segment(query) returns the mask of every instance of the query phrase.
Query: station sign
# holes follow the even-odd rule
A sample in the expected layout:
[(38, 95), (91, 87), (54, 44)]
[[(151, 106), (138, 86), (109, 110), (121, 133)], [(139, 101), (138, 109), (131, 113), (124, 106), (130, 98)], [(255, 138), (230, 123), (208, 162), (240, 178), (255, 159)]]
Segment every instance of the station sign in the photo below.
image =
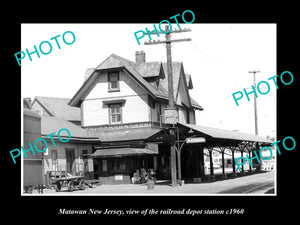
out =
[(190, 143), (188, 144), (195, 143), (205, 143), (206, 141), (207, 140), (203, 137), (188, 137), (190, 138), (186, 138), (186, 143)]

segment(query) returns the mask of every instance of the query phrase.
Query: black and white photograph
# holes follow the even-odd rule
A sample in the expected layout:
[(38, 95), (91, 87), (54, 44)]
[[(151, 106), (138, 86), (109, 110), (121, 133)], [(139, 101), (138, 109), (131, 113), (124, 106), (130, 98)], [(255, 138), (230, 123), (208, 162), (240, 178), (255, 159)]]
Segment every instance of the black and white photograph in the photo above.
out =
[(123, 224), (127, 218), (131, 224), (151, 222), (158, 224), (174, 219), (178, 222), (214, 223), (216, 218), (224, 224), (235, 222), (271, 223), (278, 218), (291, 218), (297, 215), (297, 208), (293, 202), (297, 197), (297, 107), (296, 100), (297, 68), (296, 15), (292, 9), (297, 8), (285, 2), (266, 6), (256, 2), (222, 3), (213, 2), (212, 6), (205, 6), (204, 2), (199, 2), (193, 7), (184, 2), (167, 2), (166, 6), (152, 2), (125, 3), (126, 7), (116, 2), (113, 7), (103, 3), (77, 3), (73, 6), (68, 2), (68, 7), (53, 2), (54, 10), (44, 5), (9, 8), (8, 17), (2, 20), (11, 29), (3, 30), (4, 63), (2, 97), (4, 155), (2, 177), (3, 194), (9, 198), (3, 214), (9, 218), (22, 217), (26, 223), (43, 223), (47, 221), (58, 223), (113, 223), (116, 218)]
[[(276, 140), (276, 87), (281, 78), (276, 78), (276, 24), (188, 24), (182, 21), (181, 23), (149, 24), (21, 24), (23, 60), (19, 60), (22, 65), (23, 142), (24, 149), (28, 150), (23, 156), (23, 177), (22, 194), (65, 195), (259, 195), (276, 195), (276, 163), (277, 151), (274, 144)], [(291, 82), (292, 75), (283, 75), (284, 82)], [(62, 136), (70, 140), (60, 141)], [(124, 35), (120, 41), (119, 32)], [(294, 143), (287, 140), (287, 146)], [(30, 149), (28, 142), (35, 146)], [(43, 139), (36, 142), (37, 137)]]

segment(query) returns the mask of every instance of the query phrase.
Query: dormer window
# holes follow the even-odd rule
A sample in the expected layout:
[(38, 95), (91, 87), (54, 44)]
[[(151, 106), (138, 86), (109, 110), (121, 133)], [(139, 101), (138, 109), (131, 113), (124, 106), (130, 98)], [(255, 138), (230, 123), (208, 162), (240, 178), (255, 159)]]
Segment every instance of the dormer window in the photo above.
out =
[(119, 72), (108, 72), (108, 90), (109, 92), (114, 91), (120, 91), (119, 84)]

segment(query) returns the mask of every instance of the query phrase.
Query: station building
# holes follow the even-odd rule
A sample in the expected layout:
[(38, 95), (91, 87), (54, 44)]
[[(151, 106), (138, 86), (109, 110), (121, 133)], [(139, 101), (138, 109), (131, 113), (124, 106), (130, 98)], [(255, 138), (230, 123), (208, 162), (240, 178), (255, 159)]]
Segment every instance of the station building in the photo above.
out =
[[(97, 179), (104, 184), (120, 184), (133, 182), (133, 176), (141, 176), (142, 172), (150, 170), (155, 171), (157, 179), (171, 180), (171, 145), (176, 149), (176, 179), (200, 182), (207, 178), (214, 180), (213, 151), (221, 151), (222, 159), (222, 173), (226, 176), (224, 158), (225, 150), (230, 151), (233, 162), (235, 152), (245, 152), (250, 153), (257, 149), (259, 145), (269, 144), (268, 140), (255, 135), (201, 126), (196, 125), (195, 110), (203, 111), (203, 107), (189, 95), (189, 90), (193, 88), (193, 82), (190, 74), (186, 74), (182, 62), (173, 62), (173, 91), (176, 114), (176, 123), (172, 125), (166, 123), (168, 106), (168, 90), (167, 67), (166, 63), (160, 62), (147, 62), (144, 51), (138, 51), (135, 55), (135, 62), (112, 54), (96, 67), (87, 69), (82, 86), (78, 90), (71, 99), (43, 97), (36, 97), (31, 106), (41, 114), (42, 132), (43, 137), (62, 128), (70, 129), (72, 139), (67, 147), (63, 142), (56, 146), (50, 146), (44, 160), (45, 171), (60, 169), (75, 173), (84, 170), (87, 177)], [(205, 163), (204, 158), (205, 152), (208, 152), (210, 168), (208, 174), (205, 170)], [(236, 175), (236, 166), (232, 162), (232, 175)]]

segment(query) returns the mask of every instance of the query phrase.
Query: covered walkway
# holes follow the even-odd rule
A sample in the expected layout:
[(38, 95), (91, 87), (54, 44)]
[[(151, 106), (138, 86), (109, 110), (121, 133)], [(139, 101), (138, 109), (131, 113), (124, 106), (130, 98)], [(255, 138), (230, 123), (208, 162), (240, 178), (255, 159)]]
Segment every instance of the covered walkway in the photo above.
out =
[[(225, 179), (226, 177), (225, 164), (225, 154), (231, 153), (232, 161), (232, 175), (236, 176), (235, 153), (239, 151), (241, 157), (245, 153), (249, 155), (249, 158), (253, 157), (253, 151), (258, 151), (261, 146), (269, 145), (272, 142), (257, 135), (209, 127), (187, 124), (178, 123), (173, 127), (169, 127), (154, 135), (147, 139), (147, 141), (152, 142), (168, 144), (174, 147), (176, 151), (177, 164), (175, 169), (177, 173), (176, 179), (181, 180), (184, 178), (193, 176), (196, 180), (200, 181), (204, 177), (215, 180), (213, 156), (213, 151), (217, 151), (221, 153), (222, 161), (222, 173)], [(204, 158), (205, 152), (208, 152), (209, 160), (209, 176), (205, 172)], [(255, 158), (252, 162), (254, 168), (261, 169)], [(240, 167), (244, 172), (244, 164)], [(252, 170), (251, 165), (248, 170)]]

